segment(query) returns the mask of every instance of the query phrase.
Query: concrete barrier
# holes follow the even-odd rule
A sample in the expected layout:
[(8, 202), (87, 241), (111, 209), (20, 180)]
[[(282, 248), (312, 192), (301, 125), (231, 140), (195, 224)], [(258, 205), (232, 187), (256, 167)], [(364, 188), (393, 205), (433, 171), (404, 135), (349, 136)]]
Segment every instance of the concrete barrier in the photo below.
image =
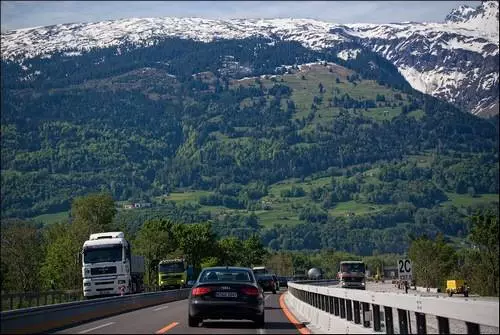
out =
[(286, 293), (285, 302), (287, 306), (297, 318), (301, 322), (307, 324), (310, 329), (315, 333), (348, 334), (372, 334), (373, 332), (370, 328), (366, 328), (352, 323), (314, 307), (298, 299), (289, 293)]
[(39, 333), (70, 326), (76, 324), (114, 315), (142, 308), (184, 299), (188, 297), (190, 289), (183, 289), (179, 290), (174, 290), (158, 292), (129, 295), (74, 302), (6, 311), (1, 313), (1, 333), (18, 334), (24, 334)]
[(450, 333), (450, 320), (452, 321), (451, 328), (459, 329), (464, 332), (476, 334), (483, 333), (498, 333), (499, 325), (499, 299), (489, 300), (471, 298), (457, 299), (446, 297), (424, 296), (415, 293), (411, 294), (378, 292), (327, 287), (313, 285), (290, 283), (289, 288), (290, 297), (287, 297), (292, 309), (304, 317), (306, 321), (325, 332), (332, 333), (343, 333), (347, 332), (364, 333), (380, 332), (405, 334), (412, 330), (418, 333)]

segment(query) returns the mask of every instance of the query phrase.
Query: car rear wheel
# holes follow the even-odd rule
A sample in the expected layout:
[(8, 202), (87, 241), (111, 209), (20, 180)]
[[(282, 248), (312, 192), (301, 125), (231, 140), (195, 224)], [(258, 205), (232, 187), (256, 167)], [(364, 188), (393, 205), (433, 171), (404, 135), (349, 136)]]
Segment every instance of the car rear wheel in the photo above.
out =
[(193, 317), (190, 315), (188, 315), (188, 323), (189, 327), (198, 327), (200, 322), (201, 322), (201, 319), (194, 317)]
[(265, 314), (261, 314), (263, 315), (259, 316), (255, 319), (254, 320), (256, 327), (261, 328), (265, 325)]

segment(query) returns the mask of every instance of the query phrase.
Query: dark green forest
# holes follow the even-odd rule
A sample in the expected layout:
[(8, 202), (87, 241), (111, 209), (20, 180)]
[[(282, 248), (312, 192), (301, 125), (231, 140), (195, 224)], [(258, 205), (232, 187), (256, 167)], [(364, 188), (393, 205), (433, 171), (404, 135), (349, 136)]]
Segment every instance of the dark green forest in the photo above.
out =
[[(31, 80), (21, 80), (25, 71), (17, 63), (2, 61), (1, 168), (1, 199), (2, 218), (30, 218), (42, 214), (68, 211), (73, 198), (98, 191), (110, 191), (115, 201), (143, 201), (155, 203), (151, 210), (119, 211), (115, 218), (125, 230), (135, 232), (148, 219), (166, 216), (183, 223), (212, 222), (216, 233), (244, 238), (259, 232), (264, 245), (273, 249), (295, 250), (332, 248), (365, 255), (375, 252), (405, 252), (412, 234), (434, 236), (441, 232), (449, 238), (463, 238), (470, 230), (468, 216), (482, 208), (478, 205), (450, 206), (450, 193), (478, 198), (483, 194), (498, 194), (498, 118), (481, 119), (444, 102), (413, 90), (392, 64), (364, 48), (359, 57), (346, 61), (336, 57), (336, 50), (312, 51), (295, 42), (278, 42), (269, 46), (268, 40), (258, 39), (204, 43), (178, 39), (165, 39), (148, 48), (120, 47), (127, 52), (118, 53), (116, 48), (95, 49), (75, 58), (58, 54), (28, 61), (30, 68), (41, 72)], [(292, 178), (297, 183), (276, 196), (299, 220), (294, 224), (284, 224), (285, 219), (264, 219), (263, 202), (270, 199), (274, 185)], [(368, 204), (381, 210), (363, 215), (341, 216), (332, 214), (342, 203)], [(206, 192), (197, 201), (185, 203), (157, 199), (168, 194), (189, 190)], [(326, 177), (327, 183), (304, 190), (300, 183)], [(417, 164), (409, 157), (426, 156), (427, 164)], [(318, 61), (318, 66), (305, 68), (298, 65)], [(215, 207), (228, 209), (224, 215), (213, 211)], [(486, 203), (483, 207), (495, 207), (494, 203)]]

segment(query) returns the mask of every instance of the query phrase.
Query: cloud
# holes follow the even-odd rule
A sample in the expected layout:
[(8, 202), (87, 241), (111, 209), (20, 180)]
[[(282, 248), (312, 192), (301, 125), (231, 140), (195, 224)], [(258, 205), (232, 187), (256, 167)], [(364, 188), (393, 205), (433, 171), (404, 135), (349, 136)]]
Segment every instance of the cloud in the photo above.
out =
[(214, 19), (243, 18), (306, 18), (315, 19), (338, 23), (382, 23), (408, 21), (420, 21), (435, 22), (442, 21), (451, 9), (463, 4), (476, 7), (481, 1), (435, 1), (431, 2), (423, 1), (185, 1), (85, 1), (1, 1), (1, 25), (2, 31), (29, 27), (78, 22), (92, 22), (133, 17), (161, 17), (166, 16), (189, 17), (200, 17)]

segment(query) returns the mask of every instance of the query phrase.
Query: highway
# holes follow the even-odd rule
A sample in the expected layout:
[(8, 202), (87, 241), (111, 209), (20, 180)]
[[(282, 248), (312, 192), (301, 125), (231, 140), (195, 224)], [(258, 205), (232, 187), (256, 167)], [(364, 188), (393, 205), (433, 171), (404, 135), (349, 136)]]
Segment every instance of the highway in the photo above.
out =
[(188, 327), (188, 305), (187, 300), (177, 301), (138, 310), (82, 324), (54, 332), (58, 334), (122, 334), (126, 333), (161, 334), (235, 334), (297, 334), (309, 332), (301, 325), (295, 325), (296, 321), (289, 313), (281, 298), (282, 294), (265, 294), (265, 326), (261, 328), (256, 328), (253, 322), (242, 320), (221, 321), (217, 320), (203, 322), (199, 328)]

